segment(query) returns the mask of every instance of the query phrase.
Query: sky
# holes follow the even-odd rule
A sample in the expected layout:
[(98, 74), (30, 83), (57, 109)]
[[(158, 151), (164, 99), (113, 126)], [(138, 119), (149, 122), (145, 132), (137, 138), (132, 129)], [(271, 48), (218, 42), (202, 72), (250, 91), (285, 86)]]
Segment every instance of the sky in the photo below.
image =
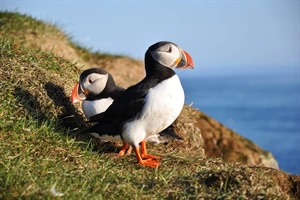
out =
[(300, 63), (299, 58), (299, 48), (300, 0), (232, 0), (224, 1), (220, 0), (204, 1), (189, 0), (183, 1), (135, 1), (131, 0), (117, 1), (97, 1), (93, 0), (81, 1), (76, 0), (70, 1), (47, 0), (43, 1), (24, 0), (20, 1), (8, 0), (0, 0), (0, 10), (18, 11), (57, 25), (62, 29), (79, 44), (97, 51), (126, 55), (143, 60), (145, 51), (153, 43), (164, 40), (175, 42), (192, 56), (196, 67), (192, 72), (185, 70), (181, 72), (183, 76), (194, 75), (201, 76), (222, 75), (257, 74), (299, 74)]

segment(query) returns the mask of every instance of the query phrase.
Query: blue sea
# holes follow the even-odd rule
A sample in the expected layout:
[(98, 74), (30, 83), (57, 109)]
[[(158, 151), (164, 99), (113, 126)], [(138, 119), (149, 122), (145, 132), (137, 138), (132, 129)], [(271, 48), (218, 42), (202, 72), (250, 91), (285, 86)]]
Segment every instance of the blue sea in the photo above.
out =
[(193, 107), (197, 108), (243, 136), (251, 140), (264, 149), (270, 151), (278, 162), (281, 170), (294, 174), (300, 175), (300, 81), (298, 75), (247, 75), (227, 77), (181, 77), (182, 84), (185, 90), (186, 96), (186, 103), (189, 104), (193, 102)]

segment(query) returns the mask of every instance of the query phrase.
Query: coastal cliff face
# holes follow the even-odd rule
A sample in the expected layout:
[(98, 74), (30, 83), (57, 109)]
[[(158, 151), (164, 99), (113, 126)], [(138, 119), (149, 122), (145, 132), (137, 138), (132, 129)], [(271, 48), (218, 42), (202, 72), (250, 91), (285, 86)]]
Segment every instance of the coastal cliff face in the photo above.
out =
[[(1, 119), (0, 139), (5, 142), (10, 140), (4, 133), (14, 133), (13, 125), (20, 121), (17, 116), (10, 116), (9, 108), (13, 107), (18, 110), (18, 114), (27, 119), (36, 119), (38, 126), (42, 122), (55, 123), (54, 130), (67, 132), (79, 126), (86, 126), (83, 116), (79, 111), (70, 104), (68, 96), (81, 71), (92, 66), (102, 67), (112, 74), (117, 84), (126, 87), (136, 83), (144, 77), (143, 62), (123, 56), (116, 56), (98, 53), (91, 53), (86, 49), (78, 46), (69, 41), (68, 37), (55, 27), (22, 15), (14, 13), (1, 13), (0, 29), (1, 47), (1, 59), (0, 78), (2, 91), (1, 96), (3, 111), (0, 115)], [(175, 123), (175, 128), (179, 135), (183, 137), (184, 141), (175, 141), (164, 145), (152, 146), (155, 153), (164, 152), (167, 158), (166, 163), (162, 168), (168, 168), (167, 164), (176, 167), (187, 168), (189, 172), (184, 171), (174, 175), (170, 171), (167, 175), (163, 174), (165, 181), (173, 185), (176, 190), (167, 189), (168, 193), (161, 197), (175, 198), (176, 192), (184, 191), (195, 198), (205, 197), (210, 198), (218, 198), (223, 193), (229, 198), (239, 197), (249, 199), (257, 197), (273, 199), (300, 199), (300, 177), (277, 170), (279, 165), (270, 152), (265, 151), (257, 145), (198, 110), (189, 106), (184, 106), (183, 111)], [(71, 158), (64, 154), (65, 159), (75, 160), (77, 164), (90, 168), (74, 154)], [(95, 149), (104, 148), (103, 152), (111, 151), (112, 146), (103, 147), (103, 142), (95, 141)], [(146, 184), (145, 189), (151, 190), (156, 184), (162, 187), (156, 178), (152, 182)], [(12, 189), (15, 187), (5, 185), (0, 176), (0, 198), (9, 194), (1, 195), (1, 188)], [(15, 95), (17, 104), (11, 104), (12, 100), (7, 98)], [(3, 147), (2, 155), (12, 156), (4, 151), (5, 147)], [(76, 135), (77, 140), (83, 137), (85, 142), (85, 136)], [(36, 138), (31, 140), (37, 145)], [(208, 196), (212, 193), (218, 196)], [(80, 150), (75, 151), (80, 155)], [(176, 165), (173, 160), (178, 160)], [(4, 166), (13, 165), (9, 163)], [(25, 131), (29, 129), (23, 127)], [(34, 152), (39, 156), (39, 152)]]
[(257, 145), (251, 141), (241, 136), (205, 114), (200, 111), (198, 113), (197, 127), (201, 127), (201, 131), (204, 142), (204, 146), (205, 152), (207, 156), (217, 157), (221, 157), (224, 161), (231, 162), (239, 162), (254, 166), (255, 165), (259, 165), (273, 168), (278, 169), (278, 163), (275, 159), (270, 152), (264, 150)]

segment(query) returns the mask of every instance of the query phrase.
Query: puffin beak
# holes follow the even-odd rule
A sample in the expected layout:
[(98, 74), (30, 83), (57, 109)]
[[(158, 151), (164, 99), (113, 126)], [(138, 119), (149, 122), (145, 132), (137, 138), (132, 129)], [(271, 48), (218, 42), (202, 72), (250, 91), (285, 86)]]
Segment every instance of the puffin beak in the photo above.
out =
[(181, 58), (178, 63), (176, 67), (177, 68), (182, 69), (186, 69), (190, 68), (193, 69), (194, 67), (194, 63), (192, 57), (185, 51), (181, 49), (181, 54), (182, 54)]
[(79, 86), (78, 82), (77, 84), (75, 84), (74, 88), (73, 88), (71, 96), (71, 102), (74, 103), (79, 102), (85, 99), (85, 97), (83, 93), (81, 91), (79, 87)]

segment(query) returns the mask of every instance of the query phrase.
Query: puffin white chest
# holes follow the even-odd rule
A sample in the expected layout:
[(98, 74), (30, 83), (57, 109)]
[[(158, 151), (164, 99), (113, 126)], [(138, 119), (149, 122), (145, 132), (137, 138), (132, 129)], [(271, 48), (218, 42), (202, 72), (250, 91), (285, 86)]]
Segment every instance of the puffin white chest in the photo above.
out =
[(90, 117), (103, 112), (107, 110), (108, 107), (112, 104), (114, 100), (113, 99), (109, 97), (110, 98), (105, 98), (97, 100), (89, 101), (87, 100), (83, 101), (82, 108), (84, 113), (87, 118), (91, 118)]
[(165, 128), (169, 126), (179, 115), (183, 107), (184, 103), (184, 92), (177, 74), (172, 77), (162, 82), (155, 87), (151, 89), (146, 97), (145, 101), (146, 103), (143, 110), (140, 120), (144, 120), (148, 122), (149, 126), (148, 125), (147, 129), (153, 129), (151, 125), (161, 127), (159, 131), (161, 131)]
[(170, 78), (163, 81), (149, 91), (145, 98), (145, 104), (140, 114), (136, 118), (129, 122), (125, 124), (123, 134), (123, 139), (129, 143), (133, 145), (137, 145), (151, 135), (159, 133), (173, 123), (179, 115), (183, 107), (184, 103), (184, 92), (178, 76), (176, 74)]

